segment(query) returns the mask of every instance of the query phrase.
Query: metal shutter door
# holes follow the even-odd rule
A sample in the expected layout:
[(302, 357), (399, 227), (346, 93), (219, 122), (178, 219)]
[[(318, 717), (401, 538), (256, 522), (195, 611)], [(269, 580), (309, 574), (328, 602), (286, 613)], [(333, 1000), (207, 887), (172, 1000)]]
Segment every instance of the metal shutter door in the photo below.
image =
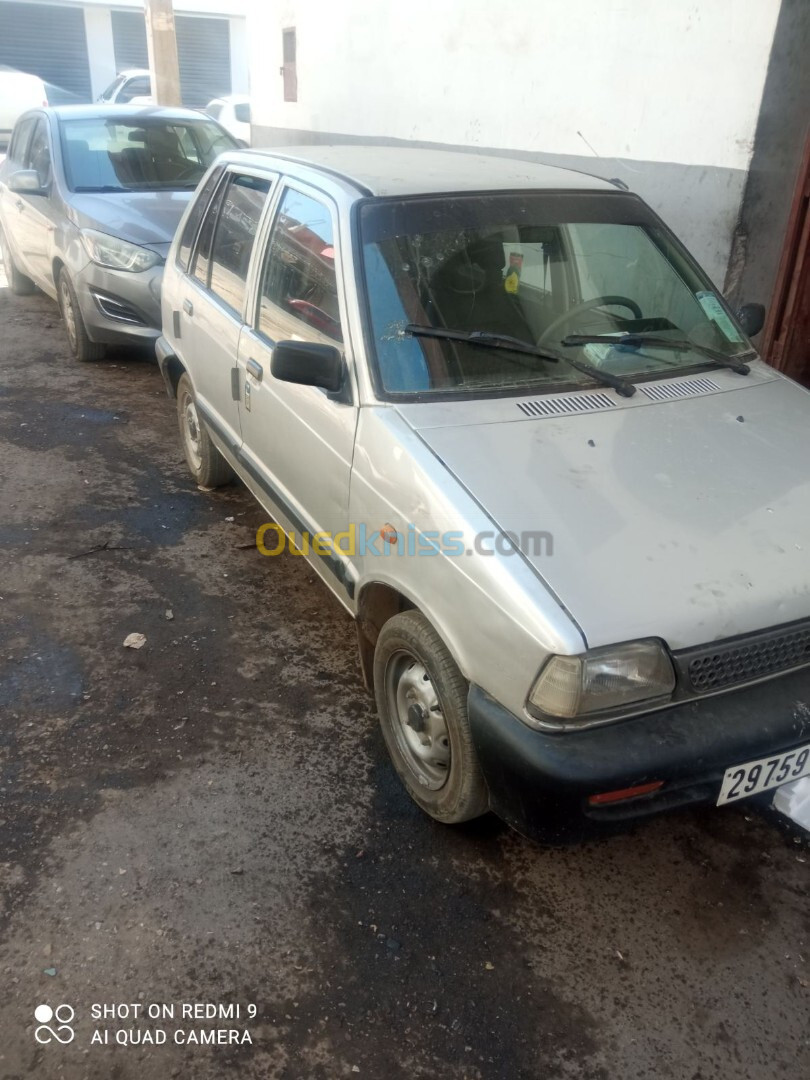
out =
[(0, 64), (37, 75), (45, 81), (66, 89), (88, 102), (92, 100), (92, 95), (83, 10), (79, 8), (14, 2), (0, 0)]
[(144, 13), (112, 10), (111, 15), (116, 72), (131, 68), (149, 68)]
[(230, 94), (231, 90), (230, 45), (230, 28), (228, 19), (188, 16), (176, 16), (176, 32), (183, 104), (193, 108), (201, 108), (214, 98)]
[[(230, 27), (227, 19), (176, 15), (175, 20), (182, 99), (185, 106), (196, 108), (204, 107), (211, 99), (231, 93), (230, 46)], [(149, 66), (144, 15), (138, 12), (112, 11), (112, 22), (116, 68), (119, 72), (127, 68), (145, 68)]]

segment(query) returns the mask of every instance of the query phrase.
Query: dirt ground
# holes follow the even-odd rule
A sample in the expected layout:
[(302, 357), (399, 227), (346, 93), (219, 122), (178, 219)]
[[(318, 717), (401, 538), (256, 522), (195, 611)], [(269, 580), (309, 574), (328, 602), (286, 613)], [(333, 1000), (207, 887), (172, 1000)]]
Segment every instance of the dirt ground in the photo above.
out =
[[(570, 849), (544, 849), (489, 819), (457, 830), (435, 825), (412, 806), (393, 777), (355, 661), (352, 624), (299, 558), (262, 558), (251, 544), (263, 514), (240, 486), (209, 495), (195, 488), (182, 462), (174, 415), (154, 363), (122, 352), (87, 367), (69, 360), (56, 307), (42, 295), (18, 300), (0, 286), (0, 869), (2, 892), (0, 1075), (7, 1078), (324, 1078), (524, 1080), (643, 1078), (764, 1080), (810, 1075), (810, 920), (807, 843), (755, 806), (691, 812), (660, 819), (619, 837)], [(183, 1017), (182, 1006), (233, 1006), (231, 1018)], [(38, 1005), (70, 1006), (43, 1028), (33, 1014)], [(218, 1029), (236, 1031), (239, 1042), (200, 1043)], [(121, 645), (132, 631), (147, 635), (139, 652)]]

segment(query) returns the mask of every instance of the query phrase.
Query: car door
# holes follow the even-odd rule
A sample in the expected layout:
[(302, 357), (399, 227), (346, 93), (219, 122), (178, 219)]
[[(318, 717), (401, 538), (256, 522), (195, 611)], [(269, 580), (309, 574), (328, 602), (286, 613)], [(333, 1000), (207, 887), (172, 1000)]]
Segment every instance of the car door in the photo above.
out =
[(37, 121), (26, 155), (24, 167), (37, 173), (41, 187), (47, 193), (22, 195), (24, 205), (20, 212), (20, 241), (21, 257), (27, 273), (39, 285), (51, 291), (53, 287), (51, 264), (52, 258), (53, 237), (59, 212), (53, 171), (50, 129), (46, 117), (41, 116)]
[[(349, 484), (358, 411), (351, 372), (347, 372), (348, 387), (339, 395), (330, 395), (323, 389), (276, 380), (271, 371), (273, 347), (280, 340), (315, 341), (346, 349), (344, 335), (347, 324), (344, 292), (340, 272), (340, 244), (336, 207), (325, 193), (288, 179), (265, 231), (266, 239), (257, 254), (256, 301), (239, 345), (240, 407), (243, 443), (240, 457), (261, 500), (280, 514), (280, 520), (296, 531), (300, 545), (304, 531), (312, 538), (323, 531), (335, 537), (348, 528)], [(349, 573), (346, 555), (314, 550), (325, 557), (313, 561), (316, 569), (345, 602)]]
[(261, 216), (274, 182), (274, 176), (234, 167), (225, 171), (205, 211), (190, 268), (181, 283), (182, 311), (177, 313), (183, 355), (189, 368), (200, 408), (215, 435), (235, 450), (241, 442), (239, 415), (239, 392), (236, 369), (239, 341), (242, 330), (248, 270)]
[(20, 238), (21, 226), (21, 215), (26, 205), (22, 195), (9, 190), (8, 183), (12, 174), (24, 168), (28, 152), (28, 147), (36, 125), (37, 115), (31, 114), (20, 119), (14, 129), (6, 160), (2, 167), (2, 181), (0, 185), (0, 221), (9, 247), (20, 269), (23, 269)]

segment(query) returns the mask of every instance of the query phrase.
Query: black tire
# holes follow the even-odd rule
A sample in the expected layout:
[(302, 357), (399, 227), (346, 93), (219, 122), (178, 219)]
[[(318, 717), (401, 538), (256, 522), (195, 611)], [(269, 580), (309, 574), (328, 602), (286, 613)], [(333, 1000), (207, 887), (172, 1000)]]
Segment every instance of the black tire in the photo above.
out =
[(205, 426), (199, 419), (193, 385), (188, 375), (184, 373), (179, 380), (177, 387), (177, 409), (179, 429), (185, 457), (190, 471), (198, 485), (205, 488), (216, 488), (230, 483), (235, 477), (231, 467), (214, 445)]
[(467, 712), (468, 685), (436, 631), (419, 611), (409, 610), (393, 617), (383, 626), (376, 645), (374, 659), (374, 689), (384, 739), (395, 769), (411, 797), (430, 816), (442, 823), (455, 824), (481, 816), (489, 809), (488, 791), (473, 744)]
[(63, 268), (59, 273), (57, 279), (57, 289), (60, 308), (71, 352), (75, 358), (81, 362), (91, 362), (103, 359), (106, 353), (106, 345), (91, 341), (87, 332), (73, 284), (67, 271)]
[(2, 259), (6, 276), (12, 293), (18, 296), (31, 295), (35, 290), (35, 286), (32, 280), (20, 272), (17, 267), (7, 243), (4, 233), (0, 229), (0, 255)]

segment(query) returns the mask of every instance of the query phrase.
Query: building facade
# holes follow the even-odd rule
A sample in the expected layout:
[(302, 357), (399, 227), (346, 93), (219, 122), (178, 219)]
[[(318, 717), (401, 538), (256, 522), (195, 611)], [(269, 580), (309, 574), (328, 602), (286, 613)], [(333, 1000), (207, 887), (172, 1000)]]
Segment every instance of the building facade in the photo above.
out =
[(622, 180), (660, 212), (732, 300), (770, 303), (789, 239), (786, 235), (810, 115), (810, 4), (805, 0), (667, 0), (513, 0), (506, 6), (486, 0), (410, 0), (410, 4), (371, 3), (366, 0), (253, 0), (248, 15), (255, 146), (320, 141), (397, 142), (525, 157)]
[[(148, 67), (143, 0), (12, 0), (0, 0), (0, 64), (28, 71), (87, 102), (96, 99), (122, 69)], [(183, 103), (191, 107), (202, 107), (214, 97), (232, 93), (247, 93), (248, 87), (245, 4), (242, 0), (175, 0), (176, 28)]]

